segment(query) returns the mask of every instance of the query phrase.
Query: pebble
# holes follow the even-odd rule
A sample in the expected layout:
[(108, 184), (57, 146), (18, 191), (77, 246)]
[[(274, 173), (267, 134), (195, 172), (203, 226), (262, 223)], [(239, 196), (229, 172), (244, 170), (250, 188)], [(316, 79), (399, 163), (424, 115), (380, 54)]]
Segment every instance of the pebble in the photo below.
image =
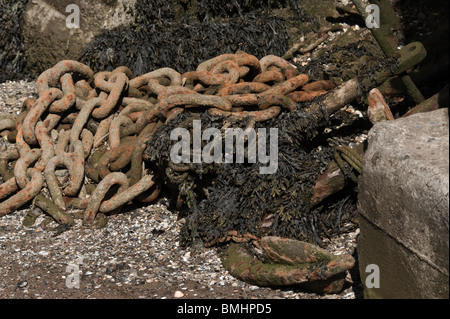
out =
[(17, 287), (19, 288), (23, 288), (27, 286), (28, 284), (28, 282), (26, 281), (20, 281), (19, 283), (18, 281)]
[(184, 293), (180, 291), (176, 291), (174, 294), (174, 298), (180, 298), (184, 297)]

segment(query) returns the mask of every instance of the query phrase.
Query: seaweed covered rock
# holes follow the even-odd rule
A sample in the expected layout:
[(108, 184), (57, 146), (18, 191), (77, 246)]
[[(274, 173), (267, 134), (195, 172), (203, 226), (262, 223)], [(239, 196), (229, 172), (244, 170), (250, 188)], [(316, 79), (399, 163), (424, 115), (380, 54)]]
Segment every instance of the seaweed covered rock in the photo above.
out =
[[(134, 20), (129, 23), (110, 30), (105, 30), (88, 45), (81, 56), (81, 60), (95, 70), (110, 70), (119, 64), (129, 67), (137, 76), (149, 70), (164, 67), (170, 67), (182, 72), (193, 70), (201, 62), (223, 53), (231, 53), (241, 49), (261, 58), (268, 54), (281, 55), (287, 49), (289, 37), (286, 25), (286, 16), (274, 13), (274, 9), (283, 9), (285, 13), (290, 11), (290, 4), (285, 1), (219, 1), (203, 0), (187, 2), (183, 1), (170, 2), (159, 0), (137, 1), (133, 9)], [(288, 14), (288, 19), (294, 19), (298, 16), (294, 14)]]
[(141, 75), (147, 71), (163, 67), (171, 67), (182, 73), (193, 69), (201, 62), (222, 53), (230, 53), (240, 50), (244, 50), (260, 57), (270, 54), (281, 55), (288, 45), (288, 36), (282, 21), (265, 13), (255, 17), (241, 17), (230, 19), (226, 22), (206, 21), (200, 23), (184, 24), (170, 23), (145, 25), (139, 24), (136, 31), (128, 26), (105, 31), (102, 35), (92, 41), (81, 56), (81, 60), (95, 70), (111, 70), (118, 65), (124, 65), (130, 68), (134, 74)]
[(164, 178), (166, 183), (179, 200), (183, 200), (188, 206), (187, 221), (182, 233), (182, 238), (185, 244), (192, 244), (191, 240), (197, 238), (204, 240), (206, 244), (214, 244), (234, 230), (239, 234), (251, 234), (258, 237), (267, 235), (298, 239), (318, 244), (322, 243), (323, 238), (335, 235), (356, 226), (352, 221), (355, 211), (355, 193), (351, 191), (338, 194), (318, 205), (312, 205), (311, 200), (314, 185), (318, 175), (324, 171), (333, 157), (334, 147), (318, 137), (323, 130), (329, 124), (327, 111), (309, 112), (300, 109), (281, 114), (272, 120), (256, 123), (255, 129), (276, 128), (278, 132), (278, 167), (274, 174), (260, 174), (260, 163), (198, 164), (192, 163), (181, 168), (174, 167), (170, 160), (170, 151), (175, 142), (170, 139), (170, 133), (177, 128), (183, 128), (192, 131), (194, 120), (200, 120), (202, 128), (214, 128), (221, 129), (225, 127), (244, 128), (249, 123), (205, 114), (182, 114), (159, 128), (153, 138), (147, 142), (146, 158)]

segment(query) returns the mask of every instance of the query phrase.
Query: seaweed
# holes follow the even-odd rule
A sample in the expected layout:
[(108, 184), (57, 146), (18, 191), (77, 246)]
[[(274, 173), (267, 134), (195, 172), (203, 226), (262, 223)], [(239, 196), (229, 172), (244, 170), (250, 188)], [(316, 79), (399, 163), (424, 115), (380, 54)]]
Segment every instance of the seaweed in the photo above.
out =
[(203, 61), (224, 53), (233, 53), (239, 50), (248, 52), (260, 58), (269, 54), (282, 55), (288, 46), (288, 37), (286, 29), (282, 21), (275, 17), (267, 14), (256, 16), (237, 17), (224, 22), (220, 21), (206, 21), (186, 24), (167, 21), (154, 23), (148, 23), (141, 19), (136, 26), (125, 26), (105, 31), (90, 43), (81, 56), (80, 60), (91, 67), (94, 71), (105, 70), (111, 70), (118, 65), (126, 65), (136, 76), (161, 67), (169, 67), (181, 72), (195, 70), (196, 66)]
[(25, 11), (27, 0), (0, 0), (0, 67), (2, 71), (0, 74), (0, 82), (21, 78), (28, 76), (27, 72), (25, 68), (26, 64), (26, 58), (24, 48), (24, 43), (22, 34), (21, 23), (22, 18)]

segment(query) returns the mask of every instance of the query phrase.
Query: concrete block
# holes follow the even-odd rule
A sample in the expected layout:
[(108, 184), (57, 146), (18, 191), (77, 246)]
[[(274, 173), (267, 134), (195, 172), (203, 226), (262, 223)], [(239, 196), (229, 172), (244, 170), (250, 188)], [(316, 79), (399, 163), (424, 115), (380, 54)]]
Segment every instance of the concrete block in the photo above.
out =
[(432, 112), (416, 114), (406, 118), (378, 123), (369, 132), (368, 149), (364, 155), (363, 170), (359, 184), (358, 206), (361, 232), (358, 244), (359, 266), (363, 285), (374, 278), (371, 271), (366, 272), (366, 267), (373, 264), (379, 267), (379, 288), (365, 288), (365, 298), (449, 298), (449, 118), (448, 109), (440, 109)]

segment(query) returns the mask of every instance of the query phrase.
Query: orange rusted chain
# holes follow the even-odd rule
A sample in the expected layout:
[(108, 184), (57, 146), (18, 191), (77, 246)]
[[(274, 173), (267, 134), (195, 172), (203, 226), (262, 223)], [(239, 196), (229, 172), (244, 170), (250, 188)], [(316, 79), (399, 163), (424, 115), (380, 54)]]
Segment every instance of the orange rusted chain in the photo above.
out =
[(233, 112), (225, 111), (218, 109), (212, 108), (208, 110), (209, 115), (230, 116), (242, 118), (246, 118), (251, 117), (255, 118), (255, 122), (260, 122), (268, 120), (273, 118), (278, 115), (281, 111), (281, 107), (277, 106), (273, 106), (269, 108), (264, 110), (258, 111), (251, 111)]
[(267, 70), (257, 75), (253, 80), (253, 82), (262, 83), (280, 83), (284, 81), (285, 81), (285, 77), (280, 71), (276, 70)]
[(120, 137), (120, 130), (121, 126), (133, 126), (135, 127), (131, 130), (134, 131), (136, 130), (136, 125), (131, 119), (124, 115), (120, 115), (112, 120), (109, 131), (109, 145), (111, 148), (115, 148), (119, 146), (121, 144)]
[(105, 100), (99, 97), (87, 101), (80, 111), (74, 123), (70, 132), (70, 141), (72, 144), (79, 139), (81, 133), (88, 120), (89, 117), (93, 112), (96, 107), (99, 107), (105, 103)]
[(90, 131), (87, 129), (83, 129), (82, 133), (81, 134), (81, 141), (83, 145), (84, 157), (86, 160), (90, 154), (91, 150), (93, 146), (94, 140), (94, 136), (91, 131)]
[(91, 224), (94, 222), (101, 205), (101, 203), (107, 192), (110, 188), (116, 184), (120, 186), (118, 193), (128, 188), (128, 179), (125, 174), (118, 172), (113, 173), (109, 174), (99, 183), (97, 187), (91, 195), (86, 209), (84, 215), (84, 222), (87, 224)]
[(170, 87), (165, 87), (160, 93), (158, 96), (158, 100), (161, 100), (169, 96), (179, 94), (199, 94), (199, 93), (193, 90), (186, 87), (180, 86), (168, 86)]
[(16, 145), (18, 151), (20, 155), (20, 156), (24, 156), (31, 151), (31, 147), (24, 141), (22, 131), (22, 124), (20, 123), (18, 123), (17, 128)]
[(238, 83), (224, 87), (216, 94), (219, 96), (225, 96), (237, 94), (261, 93), (269, 89), (271, 87), (270, 86), (263, 83), (248, 82), (244, 82), (242, 83)]
[(95, 183), (97, 183), (100, 181), (99, 172), (98, 174), (97, 164), (105, 153), (106, 152), (101, 150), (97, 150), (92, 153), (92, 155), (88, 157), (87, 161), (85, 163), (85, 175)]
[(93, 147), (94, 148), (95, 148), (108, 136), (109, 132), (109, 128), (111, 123), (114, 118), (114, 114), (111, 114), (111, 115), (104, 119), (100, 121), (99, 125), (96, 132), (94, 136)]
[(230, 102), (221, 97), (212, 95), (206, 95), (184, 94), (176, 94), (168, 97), (160, 101), (160, 105), (162, 110), (166, 112), (170, 110), (171, 108), (179, 106), (192, 107), (197, 106), (214, 107), (226, 111), (231, 110), (232, 106)]
[(145, 99), (141, 98), (127, 97), (123, 97), (122, 100), (122, 104), (123, 106), (127, 106), (131, 104), (145, 104), (147, 108), (150, 108), (154, 106), (154, 103), (151, 102)]
[(140, 194), (136, 197), (137, 200), (144, 203), (151, 203), (156, 200), (161, 192), (162, 187), (162, 183), (160, 180), (156, 180), (155, 184), (149, 189)]
[(207, 83), (211, 85), (224, 85), (233, 84), (239, 81), (240, 76), (240, 72), (239, 65), (235, 62), (231, 60), (227, 60), (219, 63), (212, 68), (207, 76)]
[(44, 180), (41, 172), (35, 169), (31, 169), (26, 173), (31, 176), (31, 180), (16, 194), (1, 202), (0, 205), (0, 217), (4, 216), (15, 211), (22, 206), (35, 197), (41, 190)]
[(66, 167), (69, 172), (69, 175), (72, 176), (73, 174), (73, 162), (72, 158), (64, 154), (60, 154), (60, 155), (52, 157), (46, 166), (44, 171), (44, 175), (47, 185), (49, 191), (52, 199), (54, 203), (62, 209), (66, 210), (65, 203), (63, 199), (63, 194), (57, 178), (55, 174), (55, 170), (57, 166), (61, 166), (62, 165)]
[(149, 109), (153, 107), (153, 105), (149, 105), (145, 103), (141, 103), (135, 102), (136, 103), (131, 103), (127, 105), (120, 111), (119, 116), (121, 116), (121, 115), (130, 117), (130, 113), (131, 114), (139, 112), (140, 113)]
[(78, 209), (86, 209), (89, 202), (89, 199), (83, 198), (85, 199), (73, 197), (63, 196), (63, 199), (66, 205), (66, 207), (72, 207)]
[(312, 82), (304, 85), (302, 88), (303, 91), (327, 91), (331, 90), (335, 88), (335, 85), (333, 81), (329, 80), (320, 80), (318, 81)]
[[(75, 93), (78, 101), (79, 100), (88, 100), (97, 96), (96, 90), (92, 87), (89, 84), (86, 80), (80, 80), (75, 83)], [(78, 102), (74, 105), (78, 108)]]
[(258, 97), (258, 107), (262, 110), (269, 108), (271, 106), (277, 105), (282, 107), (291, 111), (295, 110), (297, 106), (296, 103), (286, 96), (281, 94), (265, 94)]
[(144, 112), (136, 121), (136, 130), (137, 132), (141, 132), (146, 125), (151, 122), (154, 121), (157, 116), (161, 114), (161, 108), (159, 104), (156, 104), (151, 108)]
[(184, 112), (184, 108), (176, 107), (174, 108), (173, 108), (168, 112), (166, 114), (166, 119), (165, 123), (167, 123), (171, 120), (175, 118), (180, 114)]
[(0, 200), (17, 191), (20, 189), (18, 185), (17, 186), (16, 178), (14, 177), (12, 177), (0, 185)]
[(256, 94), (235, 94), (233, 95), (223, 96), (223, 98), (231, 103), (233, 107), (243, 106), (247, 106), (258, 105), (258, 95)]
[(153, 176), (151, 175), (144, 176), (135, 184), (121, 192), (118, 193), (108, 200), (103, 202), (100, 206), (99, 211), (103, 213), (110, 212), (124, 205), (145, 191), (149, 189), (154, 185)]
[(71, 175), (69, 170), (70, 178), (69, 183), (65, 189), (64, 188), (64, 193), (68, 196), (75, 196), (80, 190), (84, 181), (84, 173), (85, 165), (84, 150), (82, 141), (78, 140), (73, 145), (74, 148), (72, 162), (73, 164), (72, 173)]
[[(42, 169), (53, 200), (60, 209), (71, 207), (85, 209), (84, 222), (90, 224), (94, 222), (98, 213), (103, 213), (118, 209), (133, 199), (147, 203), (154, 201), (159, 195), (163, 186), (162, 180), (144, 165), (143, 155), (147, 142), (161, 126), (185, 111), (198, 112), (205, 108), (210, 115), (243, 118), (249, 118), (249, 125), (276, 117), (282, 110), (293, 111), (297, 105), (295, 99), (289, 99), (301, 90), (302, 94), (316, 95), (330, 89), (330, 83), (319, 80), (308, 85), (309, 78), (304, 74), (298, 75), (297, 69), (286, 61), (278, 57), (268, 56), (260, 60), (242, 51), (235, 54), (225, 54), (201, 63), (195, 71), (181, 74), (171, 68), (162, 68), (134, 78), (132, 72), (126, 67), (120, 67), (111, 72), (100, 72), (94, 75), (91, 69), (75, 61), (63, 61), (40, 75), (37, 85), (39, 98), (35, 101), (30, 99), (23, 107), (25, 111), (8, 123), (9, 133), (16, 143), (17, 162), (10, 163), (0, 156), (0, 172), (6, 181), (0, 185), (0, 197), (13, 199), (15, 192), (26, 189), (31, 182), (27, 174)], [(60, 186), (53, 172), (57, 165), (67, 166), (69, 179)], [(244, 241), (250, 238), (231, 232), (218, 241)], [(97, 185), (89, 197), (83, 184), (86, 176)], [(118, 193), (105, 201), (104, 196), (116, 183), (119, 187)], [(14, 167), (14, 175), (7, 173), (8, 166)], [(272, 86), (264, 83), (278, 83)]]
[(44, 171), (45, 167), (50, 159), (55, 155), (54, 145), (48, 132), (43, 123), (44, 122), (38, 122), (36, 125), (35, 134), (40, 146), (42, 150), (42, 154), (41, 154), (40, 158), (35, 165), (35, 168), (40, 171)]
[(66, 124), (73, 124), (76, 119), (78, 115), (78, 112), (74, 112), (67, 115), (63, 118), (61, 119), (61, 123)]
[(26, 98), (22, 104), (22, 109), (25, 111), (23, 112), (29, 111), (33, 106), (34, 108), (35, 102), (36, 104), (36, 99), (32, 98)]
[(111, 76), (112, 72), (108, 71), (101, 71), (103, 72), (99, 72), (94, 75), (94, 83), (95, 87), (105, 92), (110, 92), (113, 88), (115, 84), (115, 83), (109, 81)]
[(88, 81), (92, 81), (93, 75), (93, 71), (87, 66), (79, 62), (71, 60), (64, 60), (59, 62), (51, 68), (43, 72), (38, 78), (36, 82), (36, 87), (38, 95), (41, 96), (48, 90), (52, 87), (56, 87), (58, 84), (62, 76), (67, 73), (76, 73), (84, 79)]
[(12, 114), (6, 113), (0, 113), (0, 131), (1, 133), (4, 129), (5, 130), (11, 131), (16, 129), (16, 116)]
[(135, 112), (131, 112), (126, 114), (126, 116), (134, 122), (136, 122), (138, 118), (143, 115), (145, 111), (137, 111)]
[(75, 197), (63, 196), (63, 199), (66, 204), (67, 207), (72, 207), (78, 209), (86, 209), (87, 205), (89, 201), (87, 194), (86, 186), (84, 185), (83, 184), (79, 192), (78, 197)]
[(130, 185), (136, 184), (140, 179), (142, 175), (143, 154), (145, 150), (146, 146), (146, 141), (150, 139), (156, 131), (156, 129), (162, 124), (156, 125), (158, 124), (154, 122), (149, 124), (142, 130), (137, 138), (133, 147), (131, 158), (130, 179)]
[(182, 85), (187, 88), (192, 89), (193, 89), (195, 85), (199, 80), (198, 76), (197, 71), (190, 71), (186, 72), (181, 75), (182, 79)]
[(62, 97), (62, 93), (60, 90), (52, 88), (45, 92), (41, 95), (32, 109), (28, 113), (23, 122), (23, 130), (22, 132), (24, 140), (30, 145), (34, 145), (38, 143), (37, 142), (34, 132), (36, 124), (42, 115), (49, 106), (54, 100)]
[[(142, 164), (143, 166), (143, 156), (146, 146), (146, 141), (150, 139), (154, 134), (158, 128), (162, 125), (162, 122), (158, 122), (156, 123), (152, 123), (146, 126), (140, 133), (137, 139), (134, 147), (132, 152), (131, 163), (131, 167), (129, 173), (129, 182), (131, 186), (137, 183), (140, 179), (143, 173)], [(141, 202), (150, 203), (154, 201), (159, 195), (161, 188), (161, 183), (156, 179), (156, 184), (153, 191), (149, 188), (137, 196), (137, 200)]]
[[(239, 54), (224, 54), (203, 62), (197, 67), (197, 74), (200, 81), (208, 85), (218, 85), (234, 81), (235, 75), (218, 77), (214, 76), (213, 69), (217, 66), (227, 61), (232, 61), (239, 67), (247, 67), (251, 70), (258, 74), (260, 70), (260, 65), (259, 61), (256, 57), (243, 52)], [(244, 76), (248, 72), (246, 68), (239, 68), (238, 70), (239, 76)], [(229, 62), (226, 64), (230, 68), (233, 64)], [(232, 68), (235, 70), (235, 67)]]
[(249, 68), (251, 73), (256, 74), (260, 73), (261, 69), (260, 60), (256, 57), (255, 56), (242, 51), (238, 51), (234, 56), (234, 58), (237, 64), (241, 67), (247, 67)]
[[(157, 70), (156, 70), (137, 77), (131, 80), (130, 81), (130, 87), (139, 88), (145, 85), (149, 85), (149, 83), (153, 79), (166, 78), (170, 79), (170, 86), (181, 86), (182, 83), (181, 74), (173, 69), (169, 68), (162, 68)], [(165, 86), (161, 85), (158, 81), (153, 81), (152, 85), (152, 89), (153, 93), (158, 94), (163, 90)]]
[[(131, 137), (124, 138), (119, 146), (115, 148), (110, 149), (104, 154), (96, 165), (98, 170), (99, 177), (102, 179), (111, 173), (109, 168), (118, 170), (126, 166), (131, 160), (131, 156), (135, 141), (137, 137), (133, 136), (129, 136)], [(111, 164), (115, 164), (115, 168), (114, 165), (110, 167)]]
[(210, 74), (211, 76), (211, 69), (218, 64), (229, 60), (234, 60), (236, 55), (232, 54), (223, 54), (221, 55), (203, 62), (202, 63), (198, 65), (197, 70), (198, 77), (200, 81), (208, 85), (220, 84), (222, 83), (214, 83), (210, 81), (216, 79), (211, 79)]
[(291, 92), (304, 85), (308, 82), (309, 78), (306, 74), (301, 74), (299, 75), (294, 77), (274, 86), (267, 90), (262, 93), (261, 94), (261, 95), (270, 94), (281, 94), (285, 95)]
[(38, 159), (41, 155), (41, 149), (32, 149), (24, 155), (21, 154), (21, 157), (18, 159), (14, 168), (14, 175), (18, 184), (20, 188), (24, 189), (29, 182), (27, 175), (27, 171), (31, 164), (37, 161)]
[(39, 207), (40, 208), (48, 214), (56, 221), (61, 224), (64, 224), (75, 225), (75, 221), (74, 221), (72, 216), (66, 212), (61, 209), (56, 205), (49, 199), (43, 195), (39, 194), (35, 197), (34, 202), (35, 206)]
[(114, 84), (105, 102), (99, 107), (92, 111), (92, 116), (97, 119), (102, 119), (106, 118), (117, 105), (120, 97), (121, 97), (122, 93), (128, 86), (129, 78), (123, 73), (116, 73), (111, 76), (110, 81), (114, 82)]
[(260, 60), (260, 63), (262, 72), (268, 71), (270, 67), (273, 66), (280, 68), (285, 75), (288, 80), (298, 75), (298, 73), (297, 69), (284, 59), (280, 57), (273, 55), (267, 55)]
[(198, 93), (200, 93), (206, 90), (205, 87), (202, 83), (198, 83), (194, 86), (193, 90)]
[(130, 79), (134, 78), (134, 76), (131, 70), (126, 66), (120, 66), (116, 68), (111, 72), (112, 74), (120, 72), (121, 73), (123, 73)]
[(323, 90), (320, 90), (316, 91), (296, 91), (286, 94), (286, 96), (295, 102), (302, 102), (309, 101), (313, 99), (318, 96), (328, 93), (328, 91)]
[(44, 120), (42, 122), (47, 131), (47, 132), (51, 132), (58, 124), (61, 118), (61, 116), (57, 114), (48, 114)]
[(57, 155), (64, 154), (67, 150), (68, 152), (68, 148), (70, 141), (70, 135), (71, 131), (61, 131), (58, 135), (58, 140), (54, 148), (56, 156)]
[(69, 72), (65, 74), (60, 77), (62, 91), (63, 95), (62, 98), (52, 103), (49, 108), (49, 112), (56, 113), (60, 113), (65, 111), (71, 108), (75, 104), (76, 96), (76, 91), (72, 76)]

